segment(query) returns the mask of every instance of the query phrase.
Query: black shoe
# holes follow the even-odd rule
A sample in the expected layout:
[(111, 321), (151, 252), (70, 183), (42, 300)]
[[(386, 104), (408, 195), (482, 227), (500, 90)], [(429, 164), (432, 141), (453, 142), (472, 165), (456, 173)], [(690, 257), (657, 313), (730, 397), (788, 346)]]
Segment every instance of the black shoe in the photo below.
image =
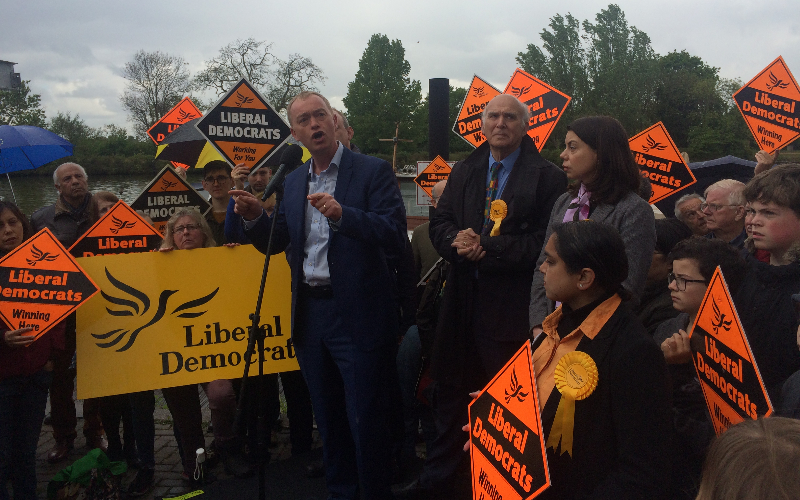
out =
[(242, 454), (236, 451), (227, 451), (220, 451), (221, 459), (225, 469), (226, 473), (234, 476), (239, 479), (249, 477), (254, 473), (254, 469)]
[(133, 480), (129, 485), (127, 493), (128, 497), (133, 498), (142, 496), (149, 492), (154, 487), (154, 470), (142, 468), (137, 473)]
[(315, 460), (306, 465), (306, 474), (305, 474), (307, 478), (318, 478), (324, 476), (325, 472), (325, 468), (323, 462), (320, 460)]
[(425, 500), (431, 498), (431, 492), (420, 485), (419, 479), (415, 479), (414, 481), (393, 491), (394, 495), (397, 500)]

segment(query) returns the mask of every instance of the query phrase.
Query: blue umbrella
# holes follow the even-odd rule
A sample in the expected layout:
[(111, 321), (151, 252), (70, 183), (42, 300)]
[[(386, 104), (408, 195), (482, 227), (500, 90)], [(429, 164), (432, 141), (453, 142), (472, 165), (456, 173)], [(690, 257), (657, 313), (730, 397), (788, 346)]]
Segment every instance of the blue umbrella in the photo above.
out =
[(73, 144), (52, 132), (38, 127), (21, 125), (17, 126), (0, 125), (0, 173), (6, 173), (10, 183), (9, 172), (37, 168), (57, 159), (72, 155), (73, 151)]

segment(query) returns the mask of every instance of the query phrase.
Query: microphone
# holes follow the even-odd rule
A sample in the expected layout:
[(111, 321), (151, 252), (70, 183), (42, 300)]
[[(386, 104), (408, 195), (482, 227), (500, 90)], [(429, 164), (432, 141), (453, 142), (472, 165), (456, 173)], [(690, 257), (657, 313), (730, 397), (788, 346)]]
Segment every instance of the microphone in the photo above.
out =
[(296, 144), (290, 144), (283, 152), (281, 156), (279, 168), (266, 186), (264, 194), (262, 198), (262, 202), (267, 200), (283, 183), (286, 176), (303, 163), (302, 159), (303, 153), (302, 147)]

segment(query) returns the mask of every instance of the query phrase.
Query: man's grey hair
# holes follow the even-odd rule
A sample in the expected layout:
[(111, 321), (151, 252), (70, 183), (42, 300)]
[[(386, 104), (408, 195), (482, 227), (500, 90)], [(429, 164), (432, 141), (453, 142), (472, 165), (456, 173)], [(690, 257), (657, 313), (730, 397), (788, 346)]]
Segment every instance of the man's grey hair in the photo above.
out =
[(728, 204), (732, 205), (741, 206), (745, 205), (746, 201), (743, 194), (745, 184), (740, 181), (733, 179), (723, 179), (711, 185), (705, 190), (704, 194), (707, 199), (708, 193), (715, 190), (723, 190), (728, 191)]
[(57, 167), (53, 173), (53, 180), (55, 186), (59, 186), (58, 176), (58, 172), (63, 166), (72, 165), (78, 167), (88, 181), (88, 175), (83, 167), (76, 163), (71, 162), (67, 162), (62, 164)]
[(341, 118), (343, 127), (346, 129), (350, 128), (349, 122), (347, 118), (343, 112), (335, 108), (331, 109)]
[(683, 220), (683, 214), (679, 207), (686, 202), (696, 199), (700, 200), (701, 204), (705, 202), (705, 199), (699, 194), (695, 193), (691, 193), (682, 196), (676, 201), (674, 211), (675, 217), (679, 220)]
[[(515, 96), (508, 94), (501, 94), (492, 99), (492, 101), (497, 98), (501, 96), (507, 96), (513, 98), (518, 105), (521, 118), (521, 124), (523, 133), (527, 133), (527, 129), (530, 122), (531, 115), (528, 107), (517, 98)], [(481, 115), (482, 124), (485, 121), (487, 112), (489, 107), (487, 102), (487, 105), (484, 109)]]

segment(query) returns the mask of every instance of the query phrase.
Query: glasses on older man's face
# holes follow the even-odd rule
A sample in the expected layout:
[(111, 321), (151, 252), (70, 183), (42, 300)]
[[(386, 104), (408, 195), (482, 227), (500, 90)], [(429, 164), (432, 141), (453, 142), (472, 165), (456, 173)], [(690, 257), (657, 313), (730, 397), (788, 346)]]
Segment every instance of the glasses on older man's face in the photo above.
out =
[(177, 234), (181, 234), (185, 232), (186, 231), (193, 231), (200, 230), (201, 225), (191, 224), (185, 224), (187, 225), (176, 226), (173, 231)]
[(686, 283), (701, 283), (705, 284), (707, 282), (704, 280), (697, 280), (689, 279), (677, 276), (673, 273), (668, 273), (667, 277), (668, 283), (668, 287), (675, 280), (677, 291), (686, 291)]
[(213, 176), (205, 177), (203, 181), (209, 184), (223, 183), (231, 178), (230, 176), (220, 175), (218, 176)]

